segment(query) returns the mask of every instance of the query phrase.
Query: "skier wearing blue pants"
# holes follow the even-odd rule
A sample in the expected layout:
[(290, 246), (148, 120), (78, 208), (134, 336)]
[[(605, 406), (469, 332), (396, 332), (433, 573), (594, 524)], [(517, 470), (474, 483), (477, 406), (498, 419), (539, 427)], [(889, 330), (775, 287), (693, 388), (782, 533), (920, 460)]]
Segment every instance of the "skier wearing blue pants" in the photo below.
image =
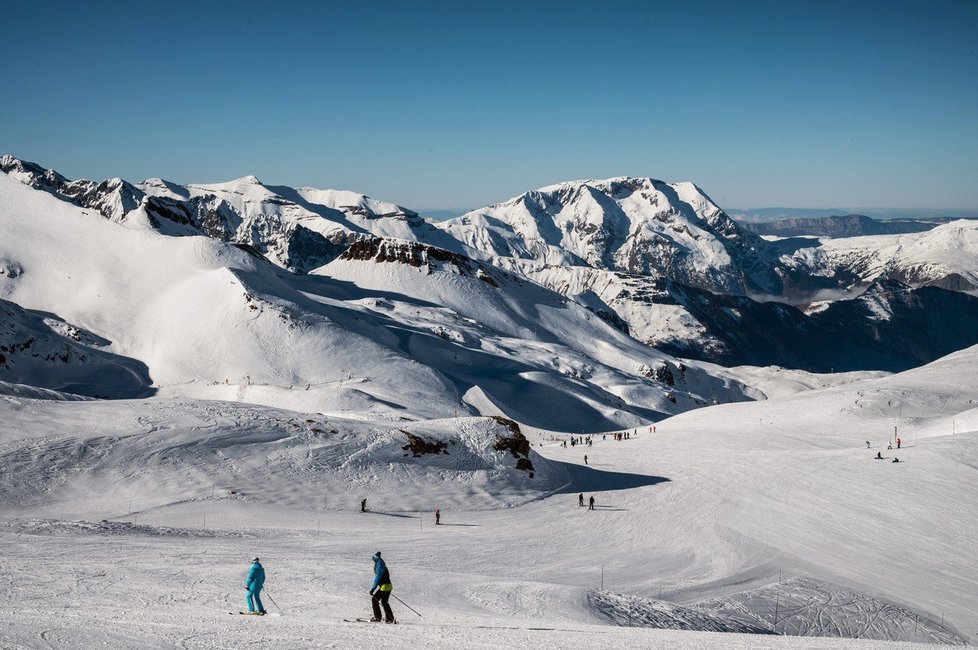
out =
[(262, 615), (266, 614), (259, 596), (264, 584), (265, 578), (265, 572), (257, 557), (254, 559), (247, 577), (245, 588), (248, 591), (246, 601), (249, 613), (253, 614)]

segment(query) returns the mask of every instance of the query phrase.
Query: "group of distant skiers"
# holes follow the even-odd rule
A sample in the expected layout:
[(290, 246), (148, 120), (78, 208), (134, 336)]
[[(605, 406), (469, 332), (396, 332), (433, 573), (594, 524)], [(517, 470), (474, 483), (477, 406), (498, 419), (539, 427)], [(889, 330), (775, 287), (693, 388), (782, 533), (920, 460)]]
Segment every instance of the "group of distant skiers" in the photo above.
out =
[[(902, 439), (898, 437), (895, 439), (896, 445), (896, 449), (901, 449), (902, 443)], [(882, 455), (881, 451), (878, 451), (874, 459), (879, 460), (885, 459)], [(893, 450), (893, 443), (887, 442), (887, 450)], [(896, 463), (901, 462), (898, 457), (894, 457), (891, 462)], [(871, 446), (871, 443), (867, 440), (865, 443), (868, 450)]]
[[(580, 445), (584, 445), (589, 447), (593, 446), (593, 436), (572, 436), (568, 439), (571, 447)], [(614, 440), (619, 441), (630, 439), (632, 434), (629, 430), (624, 432), (618, 432), (611, 434)], [(568, 440), (563, 440), (561, 446), (565, 448), (568, 447)], [(607, 434), (602, 434), (602, 440), (607, 440)], [(650, 427), (650, 432), (654, 432), (655, 428), (654, 426)], [(637, 436), (637, 428), (635, 433)]]
[[(570, 446), (572, 447), (580, 445), (591, 446), (593, 445), (592, 436), (579, 436), (581, 437), (572, 436), (570, 439)], [(567, 447), (567, 441), (565, 440), (562, 444), (563, 447)]]
[[(374, 564), (374, 578), (369, 592), (371, 600), (373, 615), (369, 622), (382, 622), (392, 624), (397, 623), (389, 602), (393, 588), (389, 569), (381, 556), (381, 551), (377, 551), (372, 557)], [(267, 613), (260, 598), (260, 592), (264, 589), (265, 577), (265, 571), (257, 556), (252, 561), (245, 583), (247, 612), (241, 614), (263, 615)]]

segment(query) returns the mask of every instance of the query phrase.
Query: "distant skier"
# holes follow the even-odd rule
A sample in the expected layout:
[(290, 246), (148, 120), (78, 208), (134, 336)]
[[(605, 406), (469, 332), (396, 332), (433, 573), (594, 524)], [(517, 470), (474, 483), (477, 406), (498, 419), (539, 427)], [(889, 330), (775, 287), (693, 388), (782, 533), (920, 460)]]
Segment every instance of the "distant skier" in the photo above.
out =
[(366, 507), (367, 499), (365, 498), (361, 500), (360, 506), (361, 508), (361, 512), (366, 512)]
[(588, 463), (588, 458), (586, 454), (584, 456), (584, 462), (586, 466)]
[(883, 458), (880, 451), (878, 451), (876, 456), (875, 459), (883, 459)]
[(584, 497), (582, 492), (580, 495), (579, 493), (579, 507), (583, 507), (584, 505)]
[(902, 462), (896, 457), (895, 456), (892, 462), (894, 463), (897, 463)]
[(440, 509), (436, 509), (435, 516), (436, 522), (435, 520), (436, 525), (440, 525)]
[(389, 570), (381, 556), (381, 552), (377, 551), (373, 556), (375, 577), (369, 593), (372, 597), (373, 618), (371, 622), (381, 622), (381, 604), (383, 607), (385, 616), (383, 620), (386, 623), (396, 623), (389, 601), (393, 587), (391, 583)]
[(889, 443), (888, 441), (887, 448), (888, 450), (892, 450), (892, 443)]
[(249, 614), (253, 614), (262, 615), (266, 614), (259, 596), (264, 584), (265, 578), (265, 571), (257, 557), (253, 559), (247, 578), (245, 588), (247, 592), (246, 602)]
[(870, 446), (870, 441), (867, 440), (866, 443), (866, 448), (870, 448), (871, 444)]
[(899, 449), (901, 448), (901, 440), (899, 437), (896, 439), (897, 449)]
[(593, 496), (593, 495), (589, 497), (589, 510), (594, 510), (595, 508), (595, 500)]

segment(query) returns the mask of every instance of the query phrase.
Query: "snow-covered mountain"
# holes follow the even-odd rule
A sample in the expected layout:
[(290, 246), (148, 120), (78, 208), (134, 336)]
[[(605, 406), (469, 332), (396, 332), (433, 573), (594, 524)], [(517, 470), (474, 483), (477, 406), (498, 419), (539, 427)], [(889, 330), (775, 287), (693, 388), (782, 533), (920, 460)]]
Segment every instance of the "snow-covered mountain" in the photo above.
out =
[[(978, 288), (978, 222), (958, 221), (912, 235), (825, 239), (760, 237), (736, 223), (694, 184), (630, 178), (568, 182), (533, 191), (445, 222), (427, 223), (411, 210), (351, 192), (265, 185), (252, 176), (225, 183), (180, 185), (154, 178), (134, 185), (117, 178), (102, 182), (73, 181), (35, 164), (4, 155), (0, 168), (12, 178), (133, 229), (151, 229), (170, 236), (202, 235), (235, 244), (293, 272), (312, 275), (360, 246), (396, 250), (402, 241), (418, 242), (528, 278), (578, 303), (614, 327), (648, 345), (693, 358), (722, 363), (774, 364), (805, 369), (904, 369), (951, 351), (946, 345), (933, 345), (942, 338), (960, 348), (978, 342), (978, 328), (951, 336), (917, 324), (930, 322), (936, 304), (956, 323), (974, 310), (968, 295), (927, 293), (925, 298), (903, 301), (899, 318), (876, 318), (876, 311), (842, 303), (855, 299), (876, 281), (896, 280), (915, 292), (919, 286), (936, 286), (960, 293)], [(869, 341), (901, 341), (883, 354), (869, 346), (846, 348), (837, 333), (850, 327), (871, 334)], [(792, 342), (801, 335), (813, 342), (802, 354)], [(840, 307), (826, 310), (826, 300), (840, 301)]]
[[(153, 389), (164, 395), (229, 399), (326, 412), (366, 411), (411, 417), (437, 417), (461, 413), (518, 416), (523, 422), (567, 430), (624, 427), (714, 401), (740, 400), (756, 395), (721, 368), (679, 362), (628, 337), (588, 309), (517, 275), (439, 248), (364, 234), (335, 260), (309, 276), (289, 274), (255, 253), (206, 236), (167, 237), (150, 223), (146, 201), (118, 222), (0, 175), (0, 298), (88, 334), (99, 344), (73, 343), (89, 362), (108, 352), (144, 370), (132, 389)], [(40, 386), (61, 389), (82, 384), (55, 365)], [(0, 368), (0, 380), (11, 383), (27, 377), (20, 362)], [(22, 345), (24, 323), (37, 321), (18, 314), (11, 344)], [(121, 396), (106, 385), (78, 391), (83, 394)], [(527, 407), (530, 397), (549, 408)]]
[(299, 272), (308, 271), (338, 256), (349, 242), (367, 235), (414, 238), (410, 234), (413, 228), (426, 228), (427, 224), (413, 211), (354, 192), (266, 186), (253, 176), (216, 184), (183, 186), (156, 178), (133, 184), (116, 178), (98, 183), (86, 180), (69, 181), (56, 172), (9, 156), (0, 157), (0, 170), (34, 188), (44, 190), (79, 206), (96, 210), (108, 219), (119, 222), (135, 221), (148, 224), (164, 234), (173, 235), (203, 234), (219, 240), (250, 246), (280, 266)]
[(817, 246), (807, 246), (782, 257), (783, 263), (802, 274), (856, 278), (862, 284), (881, 279), (891, 279), (913, 286), (936, 286), (958, 291), (978, 292), (978, 220), (958, 220), (935, 227), (923, 233), (842, 238), (822, 240)]
[(437, 225), (463, 244), (470, 255), (491, 258), (509, 258), (531, 273), (544, 267), (577, 266), (663, 278), (716, 292), (742, 294), (749, 292), (777, 293), (783, 285), (765, 241), (740, 227), (694, 184), (622, 177), (599, 181), (591, 180), (563, 183), (526, 193), (504, 203), (492, 205)]
[[(765, 240), (738, 225), (692, 183), (669, 184), (651, 179), (616, 178), (603, 181), (580, 181), (543, 188), (436, 225), (462, 243), (461, 250), (528, 277), (624, 325), (635, 338), (675, 354), (727, 364), (773, 364), (825, 372), (831, 369), (906, 369), (978, 342), (978, 328), (941, 327), (942, 318), (951, 323), (974, 323), (975, 302), (969, 295), (915, 291), (921, 284), (957, 291), (974, 288), (978, 257), (978, 222), (958, 221), (921, 234), (889, 238)], [(886, 280), (900, 281), (911, 298), (900, 299), (895, 318), (876, 309), (882, 285), (865, 298), (858, 296), (874, 282)], [(829, 310), (823, 298), (831, 294), (841, 301)]]

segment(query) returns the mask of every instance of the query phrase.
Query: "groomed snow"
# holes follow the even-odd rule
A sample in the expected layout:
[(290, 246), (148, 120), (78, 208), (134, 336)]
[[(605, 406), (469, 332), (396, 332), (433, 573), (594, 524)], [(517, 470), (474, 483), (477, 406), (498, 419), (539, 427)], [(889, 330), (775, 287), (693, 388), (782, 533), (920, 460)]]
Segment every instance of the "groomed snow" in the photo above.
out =
[[(916, 370), (778, 399), (705, 408), (641, 428), (627, 441), (597, 438), (591, 447), (563, 447), (552, 432), (527, 429), (538, 476), (514, 469), (510, 453), (488, 451), (489, 440), (507, 427), (483, 418), (403, 423), (306, 415), (251, 405), (164, 399), (78, 403), (0, 397), (5, 429), (0, 445), (5, 473), (0, 532), (8, 588), (0, 592), (3, 642), (11, 646), (234, 647), (252, 643), (275, 647), (363, 646), (490, 647), (539, 643), (555, 647), (750, 648), (897, 647), (901, 644), (630, 628), (631, 624), (706, 629), (764, 628), (784, 632), (943, 642), (974, 640), (978, 576), (973, 540), (978, 492), (978, 393), (967, 380), (978, 370), (978, 349), (972, 348)], [(380, 548), (392, 568), (396, 595), (423, 614), (420, 619), (395, 600), (398, 627), (342, 622), (368, 613), (369, 556)], [(262, 557), (269, 574), (267, 608), (283, 616), (263, 619), (227, 616), (241, 607), (243, 573), (252, 555)], [(456, 443), (445, 454), (404, 456), (401, 430)], [(577, 493), (596, 496), (596, 511), (577, 506)], [(904, 448), (885, 449), (896, 425)], [(442, 526), (434, 526), (433, 509), (442, 508)], [(364, 496), (371, 512), (357, 512)]]

